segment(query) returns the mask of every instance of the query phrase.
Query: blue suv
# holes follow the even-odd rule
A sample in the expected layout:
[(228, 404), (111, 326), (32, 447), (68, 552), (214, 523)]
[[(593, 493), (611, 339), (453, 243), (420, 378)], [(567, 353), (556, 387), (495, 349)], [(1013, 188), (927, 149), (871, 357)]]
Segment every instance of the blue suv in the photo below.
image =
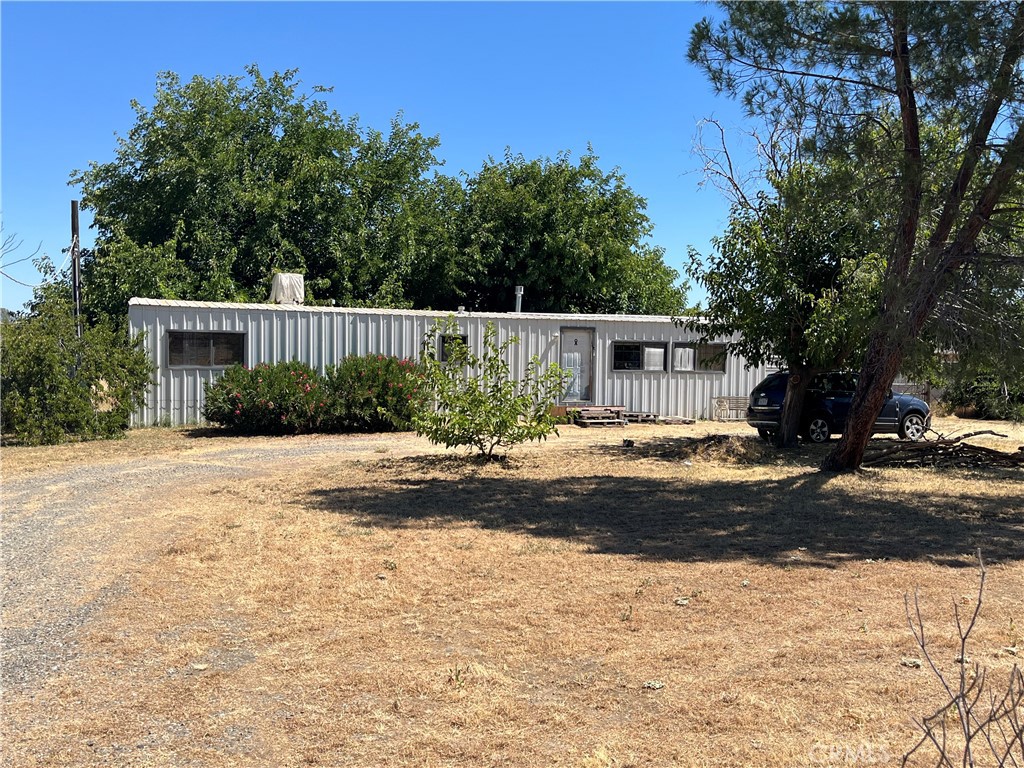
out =
[[(858, 373), (835, 371), (820, 374), (815, 377), (806, 393), (800, 431), (804, 438), (815, 443), (827, 442), (833, 434), (842, 433), (858, 381)], [(921, 440), (930, 425), (930, 406), (923, 400), (908, 394), (893, 394), (891, 390), (874, 425), (875, 433), (897, 433), (901, 439)], [(766, 377), (751, 393), (746, 420), (749, 425), (756, 428), (763, 439), (768, 440), (778, 431), (789, 374), (786, 370)]]

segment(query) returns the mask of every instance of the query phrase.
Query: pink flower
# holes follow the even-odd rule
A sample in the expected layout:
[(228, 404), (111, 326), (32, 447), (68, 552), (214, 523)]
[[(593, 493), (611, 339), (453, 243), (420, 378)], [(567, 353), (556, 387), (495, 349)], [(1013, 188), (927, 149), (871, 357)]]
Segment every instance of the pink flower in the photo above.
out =
[(241, 411), (240, 409), (236, 409), (234, 412), (234, 413), (236, 416), (240, 415)]

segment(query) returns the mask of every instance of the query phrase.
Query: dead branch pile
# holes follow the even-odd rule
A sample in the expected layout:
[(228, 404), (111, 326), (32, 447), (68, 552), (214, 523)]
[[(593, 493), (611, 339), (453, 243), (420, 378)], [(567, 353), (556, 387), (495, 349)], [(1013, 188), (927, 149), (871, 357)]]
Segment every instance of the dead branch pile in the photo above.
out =
[(940, 435), (937, 439), (908, 442), (889, 443), (866, 452), (861, 466), (890, 466), (915, 467), (922, 466), (948, 468), (973, 468), (996, 467), (1024, 468), (1024, 445), (1015, 452), (1007, 452), (965, 442), (969, 438), (985, 435), (1007, 437), (988, 429), (965, 434), (954, 438)]

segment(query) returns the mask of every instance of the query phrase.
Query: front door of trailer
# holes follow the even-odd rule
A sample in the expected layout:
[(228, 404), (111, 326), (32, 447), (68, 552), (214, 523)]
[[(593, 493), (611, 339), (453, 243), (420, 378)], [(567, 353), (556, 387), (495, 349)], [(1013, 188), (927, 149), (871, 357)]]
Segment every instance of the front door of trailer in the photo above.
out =
[(567, 402), (588, 402), (592, 401), (593, 377), (593, 329), (568, 328), (561, 331), (561, 348), (560, 363), (562, 367), (571, 373), (571, 379), (562, 401)]

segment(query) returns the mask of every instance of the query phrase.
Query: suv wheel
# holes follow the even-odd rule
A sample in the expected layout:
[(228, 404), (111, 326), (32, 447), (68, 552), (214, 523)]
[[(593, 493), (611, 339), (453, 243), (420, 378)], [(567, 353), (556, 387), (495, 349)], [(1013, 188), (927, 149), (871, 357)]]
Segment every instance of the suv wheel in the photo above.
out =
[(804, 431), (804, 437), (811, 442), (819, 444), (827, 442), (831, 436), (831, 429), (828, 420), (822, 416), (814, 416), (807, 425)]
[(906, 415), (901, 422), (898, 433), (900, 438), (916, 442), (923, 439), (926, 431), (925, 420), (921, 414), (915, 412)]

